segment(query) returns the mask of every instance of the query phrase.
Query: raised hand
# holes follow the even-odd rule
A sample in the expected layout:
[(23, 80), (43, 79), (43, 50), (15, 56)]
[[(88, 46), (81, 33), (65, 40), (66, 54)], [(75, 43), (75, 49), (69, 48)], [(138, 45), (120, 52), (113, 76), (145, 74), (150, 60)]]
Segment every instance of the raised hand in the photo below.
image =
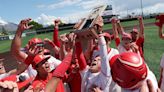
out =
[(158, 88), (159, 89), (154, 89), (153, 85), (151, 81), (152, 80), (147, 79), (149, 80), (146, 80), (145, 84), (144, 82), (140, 90), (140, 92), (160, 92), (162, 91)]
[(142, 16), (138, 16), (137, 18), (139, 21), (143, 20)]
[(65, 44), (66, 43), (68, 42), (68, 37), (67, 39), (66, 34), (63, 34), (59, 36), (59, 38), (60, 42)]
[(17, 30), (22, 31), (29, 29), (33, 27), (33, 25), (28, 25), (31, 20), (31, 18), (27, 18), (29, 19), (20, 20), (22, 21), (19, 23), (18, 28)]
[(104, 25), (103, 20), (104, 19), (100, 16), (98, 16), (98, 17), (94, 24), (96, 24), (102, 27)]
[(115, 23), (120, 22), (117, 18), (113, 17), (112, 19), (111, 17), (111, 23)]
[(56, 19), (54, 22), (55, 26), (57, 26), (62, 22), (58, 19)]
[(136, 54), (139, 50), (138, 49), (138, 45), (137, 47), (136, 43), (131, 43), (130, 48), (134, 51), (132, 52), (136, 52)]
[(3, 81), (5, 82), (0, 82), (0, 92), (19, 92), (17, 83), (16, 82), (8, 81)]
[(38, 46), (32, 46), (28, 49), (27, 54), (31, 56), (36, 56), (34, 55), (41, 53), (39, 52), (43, 52), (41, 50), (43, 49), (36, 47)]
[(44, 44), (47, 45), (52, 46), (50, 47), (54, 47), (55, 43), (54, 45), (53, 41), (47, 38), (44, 39)]

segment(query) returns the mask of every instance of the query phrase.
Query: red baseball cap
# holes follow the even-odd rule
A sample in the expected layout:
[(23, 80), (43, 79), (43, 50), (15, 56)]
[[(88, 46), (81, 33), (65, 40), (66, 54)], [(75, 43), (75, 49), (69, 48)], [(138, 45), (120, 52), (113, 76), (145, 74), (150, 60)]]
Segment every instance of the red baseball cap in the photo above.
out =
[(111, 39), (111, 35), (109, 33), (105, 32), (101, 34), (103, 36), (109, 39)]
[(138, 34), (138, 29), (134, 28), (133, 29), (131, 32), (132, 34), (133, 32)]
[(43, 39), (37, 38), (33, 38), (29, 40), (28, 43), (29, 46), (33, 44), (40, 43), (44, 42), (41, 40)]
[(122, 38), (122, 39), (125, 38), (132, 39), (131, 35), (128, 33), (123, 33)]
[(39, 54), (35, 56), (32, 63), (32, 66), (35, 70), (36, 66), (36, 65), (45, 60), (48, 60), (50, 57), (50, 55), (45, 55)]

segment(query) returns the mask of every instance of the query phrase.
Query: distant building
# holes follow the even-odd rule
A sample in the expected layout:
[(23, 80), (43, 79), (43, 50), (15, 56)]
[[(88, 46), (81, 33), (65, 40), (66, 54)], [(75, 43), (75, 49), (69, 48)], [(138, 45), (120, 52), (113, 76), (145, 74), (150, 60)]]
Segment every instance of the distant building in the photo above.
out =
[(103, 17), (105, 23), (108, 22), (109, 22), (110, 18), (116, 15), (113, 14), (113, 10), (112, 5), (108, 5), (104, 12), (103, 13), (102, 17)]

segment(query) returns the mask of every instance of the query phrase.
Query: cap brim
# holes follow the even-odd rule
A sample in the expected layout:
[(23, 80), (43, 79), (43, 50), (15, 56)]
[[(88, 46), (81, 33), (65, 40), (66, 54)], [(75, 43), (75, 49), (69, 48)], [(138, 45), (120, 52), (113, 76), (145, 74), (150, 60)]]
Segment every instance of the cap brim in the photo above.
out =
[(46, 62), (50, 57), (50, 55), (46, 55), (46, 57), (40, 61), (40, 62), (36, 64), (36, 66), (41, 63)]

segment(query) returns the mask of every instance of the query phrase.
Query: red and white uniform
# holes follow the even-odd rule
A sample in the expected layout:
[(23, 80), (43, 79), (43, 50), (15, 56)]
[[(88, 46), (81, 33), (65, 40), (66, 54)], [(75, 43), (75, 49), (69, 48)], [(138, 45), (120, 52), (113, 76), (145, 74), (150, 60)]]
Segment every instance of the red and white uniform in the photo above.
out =
[[(120, 92), (120, 87), (112, 83), (112, 79), (110, 71), (109, 61), (111, 58), (113, 56), (119, 53), (118, 52), (116, 49), (110, 49), (112, 50), (108, 53), (107, 54), (107, 49), (105, 40), (103, 36), (102, 37), (101, 36), (99, 40), (100, 50), (100, 55), (102, 60), (101, 63), (101, 71), (97, 73), (91, 73), (89, 70), (89, 66), (87, 66), (84, 58), (82, 56), (84, 55), (78, 55), (76, 56), (81, 56), (81, 57), (79, 64), (81, 69), (81, 75), (82, 81), (81, 88), (81, 92), (88, 92), (90, 87), (91, 88), (94, 85), (99, 87), (104, 92)], [(84, 62), (82, 63), (84, 64), (80, 64), (80, 62)], [(77, 47), (79, 48), (78, 50), (81, 48)]]
[[(65, 77), (65, 73), (69, 67), (71, 63), (72, 57), (72, 53), (68, 53), (61, 63), (62, 64), (59, 64), (53, 72), (52, 76), (54, 77), (63, 78)], [(61, 85), (63, 85), (62, 80), (59, 84), (58, 82), (59, 90), (60, 91), (55, 90), (57, 91), (55, 92), (64, 92), (64, 85), (62, 89)]]
[[(158, 90), (158, 85), (157, 80), (155, 76), (152, 71), (148, 69), (148, 74), (146, 80), (148, 79), (151, 80), (152, 83), (155, 90), (153, 91), (156, 92), (157, 88)], [(140, 88), (135, 90), (131, 90), (125, 89), (122, 88), (122, 92), (140, 92)]]
[(54, 28), (53, 35), (53, 40), (54, 44), (58, 47), (60, 47), (60, 42), (58, 38), (58, 31), (60, 31), (56, 28)]
[(7, 73), (3, 73), (5, 74), (0, 74), (0, 80), (4, 78), (9, 76), (11, 74)]
[[(48, 82), (52, 77), (52, 73), (53, 72), (49, 73), (47, 77), (44, 79), (41, 78), (37, 75), (32, 84), (33, 88), (37, 88), (38, 86), (42, 88), (42, 90), (45, 90), (46, 85)], [(51, 67), (50, 65), (50, 70), (52, 68), (53, 69), (57, 68), (57, 65), (58, 67), (61, 63), (61, 61), (57, 59), (52, 56), (47, 60), (48, 62), (49, 64), (50, 62)], [(64, 92), (64, 86), (62, 80), (58, 83), (58, 84), (57, 88), (55, 92)], [(24, 63), (28, 65), (31, 63), (31, 59), (32, 61), (34, 57), (28, 56), (25, 61)], [(70, 56), (65, 59), (68, 59), (69, 62), (71, 60), (67, 58), (71, 57)], [(59, 66), (58, 68), (60, 68)]]
[[(54, 28), (53, 35), (53, 41), (56, 46), (60, 48), (60, 42), (58, 38), (58, 34), (59, 30), (56, 28)], [(57, 54), (55, 54), (55, 58), (59, 59), (59, 55)]]
[[(121, 44), (120, 39), (121, 38), (116, 38), (115, 41), (117, 48), (120, 54), (124, 52), (132, 52), (134, 51), (130, 48), (131, 49), (127, 49)], [(140, 55), (140, 54), (139, 50), (137, 53)]]
[(20, 75), (27, 77), (25, 78), (27, 79), (31, 77), (35, 78), (37, 74), (37, 72), (34, 68), (33, 70), (31, 63), (28, 67), (23, 73), (19, 74)]
[[(49, 73), (47, 77), (45, 79), (41, 78), (38, 76), (36, 76), (36, 77), (32, 83), (33, 88), (41, 87), (43, 92), (44, 92), (46, 85), (48, 82), (52, 77), (52, 73)], [(57, 85), (56, 90), (55, 92), (64, 92), (64, 86), (62, 80), (58, 83), (58, 87)]]
[(81, 77), (79, 72), (74, 73), (72, 72), (71, 72), (68, 77), (67, 82), (69, 84), (70, 90), (72, 92), (81, 92)]
[(120, 39), (121, 38), (116, 38), (115, 40), (116, 46), (120, 54), (124, 52), (134, 52), (130, 49), (127, 49), (121, 44)]
[(145, 58), (144, 57), (144, 50), (143, 52), (144, 39), (143, 37), (139, 37), (136, 41), (136, 45), (138, 46), (141, 57)]

